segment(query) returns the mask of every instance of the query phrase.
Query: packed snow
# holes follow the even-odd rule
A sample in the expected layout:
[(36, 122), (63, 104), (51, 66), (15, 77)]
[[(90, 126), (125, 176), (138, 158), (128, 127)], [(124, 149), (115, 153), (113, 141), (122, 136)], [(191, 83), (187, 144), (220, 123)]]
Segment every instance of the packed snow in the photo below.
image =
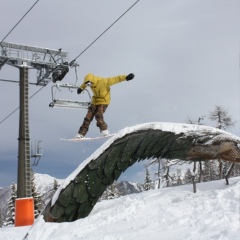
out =
[(69, 223), (46, 223), (40, 216), (32, 227), (4, 227), (0, 229), (0, 240), (23, 240), (27, 234), (26, 240), (67, 240), (65, 239), (77, 240), (142, 240), (146, 239), (151, 240), (234, 240), (240, 240), (240, 177), (230, 178), (230, 185), (225, 185), (225, 180), (221, 180), (197, 184), (197, 193), (192, 193), (192, 185), (186, 185), (177, 187), (157, 189), (134, 194), (111, 200), (107, 200), (97, 203), (95, 207), (88, 217)]

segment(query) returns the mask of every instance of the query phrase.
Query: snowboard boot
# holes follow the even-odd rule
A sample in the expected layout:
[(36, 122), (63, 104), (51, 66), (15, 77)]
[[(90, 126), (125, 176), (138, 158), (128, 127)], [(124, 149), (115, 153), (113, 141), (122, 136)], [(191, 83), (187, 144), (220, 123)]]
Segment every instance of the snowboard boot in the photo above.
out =
[(76, 138), (83, 138), (86, 137), (82, 134), (78, 133), (75, 137)]
[(101, 134), (105, 137), (111, 134), (110, 133), (108, 130), (103, 130), (102, 129)]

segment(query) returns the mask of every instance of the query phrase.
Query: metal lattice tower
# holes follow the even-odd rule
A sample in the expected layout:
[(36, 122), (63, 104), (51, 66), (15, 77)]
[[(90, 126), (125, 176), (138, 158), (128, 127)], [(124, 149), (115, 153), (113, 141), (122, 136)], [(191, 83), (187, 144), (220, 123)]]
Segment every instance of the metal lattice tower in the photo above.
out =
[(30, 160), (31, 156), (30, 151), (30, 140), (29, 117), (29, 79), (28, 75), (29, 69), (37, 69), (37, 80), (36, 85), (45, 86), (52, 80), (54, 82), (62, 80), (68, 71), (67, 52), (62, 52), (61, 49), (55, 50), (44, 48), (34, 47), (12, 43), (2, 42), (0, 45), (0, 69), (6, 64), (16, 67), (20, 69), (20, 102), (19, 123), (18, 166), (18, 183), (17, 196), (18, 198), (31, 197), (32, 190), (31, 187), (31, 164)]

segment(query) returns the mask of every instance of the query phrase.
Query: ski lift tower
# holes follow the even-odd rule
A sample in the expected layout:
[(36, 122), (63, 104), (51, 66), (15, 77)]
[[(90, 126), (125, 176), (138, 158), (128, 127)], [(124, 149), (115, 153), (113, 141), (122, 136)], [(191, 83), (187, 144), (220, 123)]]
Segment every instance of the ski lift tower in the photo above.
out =
[[(19, 68), (20, 72), (20, 93), (19, 98), (20, 102), (19, 121), (18, 156), (18, 177), (17, 182), (18, 186), (17, 191), (17, 198), (26, 198), (31, 197), (31, 184), (30, 141), (29, 118), (29, 82), (28, 75), (29, 69), (37, 69), (37, 78), (36, 85), (41, 86), (46, 86), (51, 81), (55, 82), (63, 79), (63, 78), (69, 70), (67, 60), (68, 53), (60, 50), (62, 49), (54, 50), (50, 49), (17, 44), (6, 42), (0, 42), (0, 70), (5, 64)], [(27, 219), (23, 225), (31, 225)], [(22, 214), (26, 216), (26, 209), (22, 208), (24, 212)], [(16, 218), (15, 222), (19, 220)], [(19, 223), (19, 226), (23, 223)], [(17, 214), (21, 215), (21, 213)]]

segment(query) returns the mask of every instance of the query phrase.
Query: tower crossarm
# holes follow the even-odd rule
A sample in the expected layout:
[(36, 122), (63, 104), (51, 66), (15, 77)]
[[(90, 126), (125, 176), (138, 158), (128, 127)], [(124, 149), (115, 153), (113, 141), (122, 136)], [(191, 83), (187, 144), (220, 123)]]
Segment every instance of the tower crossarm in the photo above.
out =
[(51, 74), (57, 71), (62, 71), (68, 68), (68, 53), (60, 49), (56, 50), (47, 48), (43, 48), (31, 46), (12, 43), (6, 42), (2, 42), (0, 45), (0, 70), (4, 63), (15, 67), (26, 67), (35, 69), (38, 71), (37, 78), (37, 85), (45, 85), (51, 78)]

